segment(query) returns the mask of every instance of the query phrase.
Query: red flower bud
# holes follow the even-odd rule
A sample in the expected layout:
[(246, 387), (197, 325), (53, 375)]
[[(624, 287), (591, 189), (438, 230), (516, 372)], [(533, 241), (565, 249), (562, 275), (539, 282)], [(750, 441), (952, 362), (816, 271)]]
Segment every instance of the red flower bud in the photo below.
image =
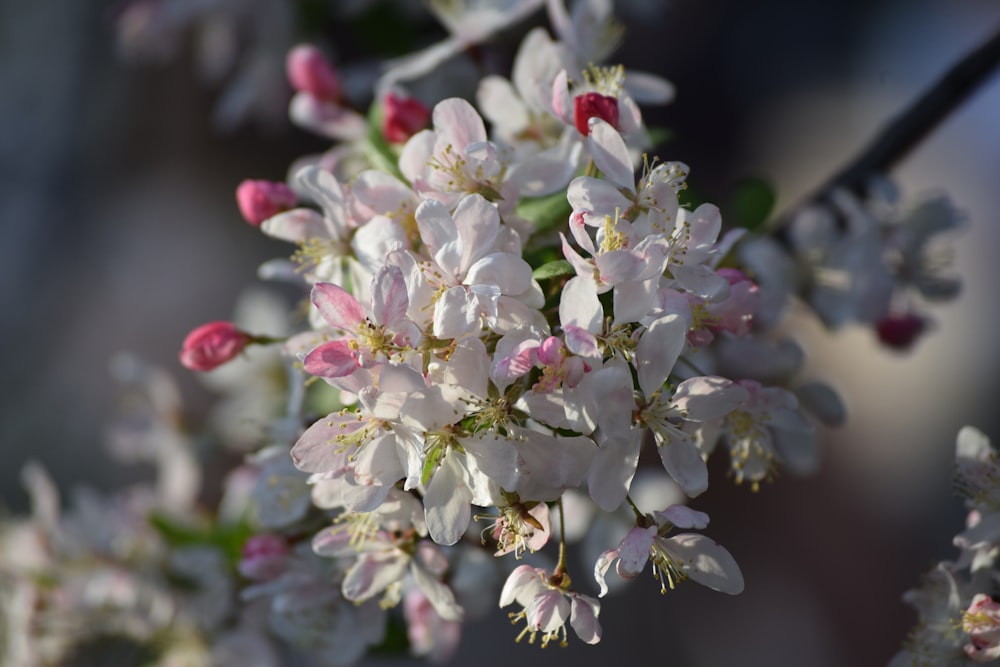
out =
[(586, 137), (589, 133), (589, 120), (594, 117), (602, 119), (617, 129), (619, 120), (618, 98), (602, 95), (593, 91), (578, 95), (574, 99), (574, 123), (579, 132)]
[(236, 198), (240, 212), (247, 222), (256, 227), (269, 218), (296, 205), (297, 198), (294, 192), (285, 183), (262, 180), (248, 180), (241, 182), (236, 191)]
[(926, 321), (919, 316), (911, 313), (891, 314), (884, 317), (877, 323), (876, 330), (880, 341), (887, 346), (895, 349), (902, 350), (910, 348), (916, 341), (926, 328)]
[(394, 143), (403, 143), (419, 131), (427, 127), (430, 120), (431, 111), (416, 98), (399, 96), (389, 91), (383, 100), (383, 113), (382, 132), (387, 141)]
[(319, 49), (311, 45), (301, 45), (292, 49), (288, 54), (286, 60), (286, 72), (291, 86), (297, 91), (307, 93), (318, 99), (330, 102), (337, 102), (341, 96), (341, 80), (335, 69)]
[(241, 330), (230, 322), (216, 321), (204, 324), (191, 331), (184, 340), (179, 356), (180, 363), (189, 369), (197, 371), (209, 371), (229, 361), (239, 354), (253, 338), (250, 334)]

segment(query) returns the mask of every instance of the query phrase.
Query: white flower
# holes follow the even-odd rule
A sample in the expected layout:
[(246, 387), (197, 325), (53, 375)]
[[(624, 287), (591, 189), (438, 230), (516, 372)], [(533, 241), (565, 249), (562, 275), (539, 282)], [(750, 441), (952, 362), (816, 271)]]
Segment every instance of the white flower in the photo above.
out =
[(742, 592), (744, 584), (742, 575), (737, 564), (727, 550), (702, 535), (684, 533), (667, 538), (665, 534), (674, 527), (702, 529), (708, 525), (708, 515), (680, 505), (673, 505), (660, 512), (643, 518), (638, 525), (632, 528), (616, 549), (604, 551), (595, 564), (594, 576), (601, 589), (602, 598), (607, 592), (606, 573), (611, 564), (617, 561), (616, 571), (622, 578), (632, 579), (643, 570), (647, 561), (652, 559), (654, 575), (660, 580), (662, 593), (689, 578), (714, 590), (734, 595)]
[(522, 564), (513, 570), (505, 583), (500, 596), (499, 605), (505, 607), (515, 602), (523, 608), (520, 612), (510, 614), (513, 621), (525, 620), (526, 626), (518, 636), (517, 641), (528, 635), (529, 643), (533, 643), (537, 636), (541, 635), (540, 646), (544, 648), (553, 640), (558, 640), (564, 647), (567, 643), (567, 631), (565, 625), (567, 620), (580, 639), (589, 644), (596, 644), (601, 639), (601, 627), (598, 621), (600, 602), (594, 598), (567, 590), (568, 578), (562, 574), (549, 575), (545, 570)]

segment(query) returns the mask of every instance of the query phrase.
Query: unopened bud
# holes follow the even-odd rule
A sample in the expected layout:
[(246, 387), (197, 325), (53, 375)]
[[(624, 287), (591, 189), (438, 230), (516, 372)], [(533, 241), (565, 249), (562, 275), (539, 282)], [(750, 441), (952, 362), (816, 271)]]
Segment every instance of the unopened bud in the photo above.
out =
[(318, 99), (331, 102), (339, 101), (341, 94), (341, 80), (335, 69), (319, 49), (311, 45), (301, 45), (293, 48), (288, 54), (286, 60), (286, 72), (291, 86), (297, 91), (307, 93)]
[(419, 131), (427, 127), (429, 123), (431, 111), (416, 98), (400, 96), (390, 91), (383, 99), (383, 112), (382, 131), (386, 140), (393, 143), (403, 143)]
[(877, 323), (876, 330), (880, 341), (885, 345), (894, 349), (903, 350), (910, 348), (926, 328), (926, 321), (920, 316), (910, 313), (891, 314), (884, 317)]
[(579, 132), (585, 136), (589, 134), (589, 119), (596, 117), (602, 119), (617, 129), (619, 121), (618, 99), (614, 97), (607, 96), (594, 92), (589, 92), (578, 95), (574, 98), (574, 123)]
[(248, 180), (241, 182), (236, 191), (236, 198), (241, 214), (247, 222), (256, 227), (269, 218), (296, 205), (297, 197), (290, 187), (283, 183), (264, 180)]
[(230, 322), (224, 321), (216, 321), (204, 324), (191, 331), (184, 340), (179, 356), (180, 363), (189, 369), (197, 371), (209, 371), (229, 361), (240, 354), (253, 337)]

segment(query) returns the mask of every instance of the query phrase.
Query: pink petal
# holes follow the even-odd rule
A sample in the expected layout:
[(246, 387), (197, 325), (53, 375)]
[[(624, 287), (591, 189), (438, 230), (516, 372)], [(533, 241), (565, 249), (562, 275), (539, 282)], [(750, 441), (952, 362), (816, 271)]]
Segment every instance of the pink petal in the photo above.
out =
[(313, 302), (322, 317), (333, 327), (350, 332), (356, 331), (360, 323), (365, 320), (365, 313), (355, 297), (338, 285), (320, 282), (314, 285), (311, 296)]
[(337, 378), (347, 376), (359, 368), (356, 351), (349, 346), (349, 341), (341, 339), (322, 344), (310, 352), (303, 361), (305, 371), (318, 377)]

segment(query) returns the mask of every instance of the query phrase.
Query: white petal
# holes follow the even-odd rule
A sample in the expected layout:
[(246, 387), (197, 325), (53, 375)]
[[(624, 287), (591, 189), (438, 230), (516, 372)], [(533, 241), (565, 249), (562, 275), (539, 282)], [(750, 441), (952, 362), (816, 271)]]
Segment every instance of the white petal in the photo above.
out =
[(665, 383), (686, 343), (687, 329), (685, 321), (674, 313), (656, 320), (650, 325), (637, 344), (635, 357), (639, 388), (648, 399)]
[(585, 141), (588, 151), (598, 168), (606, 178), (619, 187), (622, 187), (635, 194), (635, 184), (631, 157), (625, 141), (614, 127), (599, 118), (591, 118), (590, 123), (590, 133)]
[(471, 143), (487, 141), (487, 136), (483, 122), (475, 108), (466, 100), (459, 98), (449, 98), (438, 103), (433, 110), (433, 125), (438, 134), (437, 146), (451, 146), (457, 153), (462, 154)]
[(505, 253), (492, 253), (476, 261), (469, 269), (464, 281), (465, 285), (495, 285), (499, 287), (501, 294), (510, 295), (516, 295), (526, 292), (532, 285), (532, 273), (530, 265), (520, 257)]
[(595, 283), (591, 280), (577, 276), (572, 278), (564, 285), (560, 300), (559, 313), (562, 326), (576, 326), (592, 333), (600, 333), (603, 317), (603, 309), (598, 296)]
[(617, 186), (607, 181), (591, 177), (581, 176), (570, 182), (567, 191), (567, 198), (574, 211), (583, 210), (591, 211), (598, 215), (614, 215), (617, 209), (624, 212), (632, 205), (631, 201), (623, 195)]
[(725, 378), (715, 376), (694, 377), (681, 382), (670, 401), (673, 406), (684, 412), (684, 418), (693, 421), (706, 421), (719, 418), (727, 414), (749, 398), (749, 393), (742, 387)]
[(660, 105), (669, 103), (674, 99), (676, 92), (673, 84), (657, 75), (630, 69), (627, 74), (625, 85), (625, 89), (634, 100), (643, 104), (653, 104)]
[(658, 444), (657, 448), (666, 471), (673, 478), (689, 497), (696, 497), (708, 488), (708, 471), (706, 465), (694, 443), (687, 437), (675, 437), (667, 444)]
[(744, 587), (744, 580), (738, 565), (728, 551), (709, 538), (696, 534), (681, 534), (664, 540), (668, 553), (676, 559), (691, 579), (711, 589), (733, 595), (741, 593)]
[(477, 194), (463, 196), (453, 214), (453, 228), (460, 242), (461, 252), (456, 275), (465, 275), (471, 265), (493, 249), (498, 234), (500, 218), (497, 208), (482, 196)]
[(468, 528), (472, 516), (471, 507), (472, 494), (460, 465), (456, 460), (460, 455), (453, 452), (448, 454), (429, 482), (424, 497), (425, 516), (429, 535), (437, 544), (450, 545), (457, 543)]
[(572, 599), (570, 623), (579, 638), (586, 643), (592, 645), (598, 643), (602, 636), (602, 629), (598, 620), (600, 605), (598, 601), (584, 595), (573, 595)]
[(298, 208), (278, 214), (264, 221), (260, 227), (261, 231), (269, 236), (294, 243), (298, 243), (313, 238), (324, 238), (328, 235), (323, 217), (313, 209)]
[(433, 324), (433, 333), (436, 338), (458, 338), (465, 335), (478, 333), (482, 326), (478, 300), (475, 294), (464, 286), (460, 285), (448, 289), (441, 296), (435, 305)]
[(606, 573), (610, 566), (618, 557), (618, 551), (614, 549), (602, 552), (595, 563), (594, 570), (594, 577), (599, 586), (600, 590), (599, 597), (603, 597), (608, 593), (608, 588), (606, 578)]
[(451, 621), (461, 621), (463, 616), (463, 608), (457, 601), (453, 592), (448, 586), (431, 575), (427, 570), (422, 567), (416, 565), (410, 569), (415, 582), (424, 594), (435, 610), (443, 619)]
[(635, 474), (639, 456), (641, 440), (638, 436), (629, 434), (602, 444), (593, 458), (588, 476), (588, 489), (592, 498), (599, 507), (605, 511), (610, 512), (618, 508), (625, 499), (631, 481)]
[(389, 585), (402, 579), (407, 569), (409, 558), (398, 552), (382, 552), (376, 553), (362, 554), (357, 561), (346, 573), (341, 590), (346, 599), (359, 602), (369, 599), (386, 589)]

